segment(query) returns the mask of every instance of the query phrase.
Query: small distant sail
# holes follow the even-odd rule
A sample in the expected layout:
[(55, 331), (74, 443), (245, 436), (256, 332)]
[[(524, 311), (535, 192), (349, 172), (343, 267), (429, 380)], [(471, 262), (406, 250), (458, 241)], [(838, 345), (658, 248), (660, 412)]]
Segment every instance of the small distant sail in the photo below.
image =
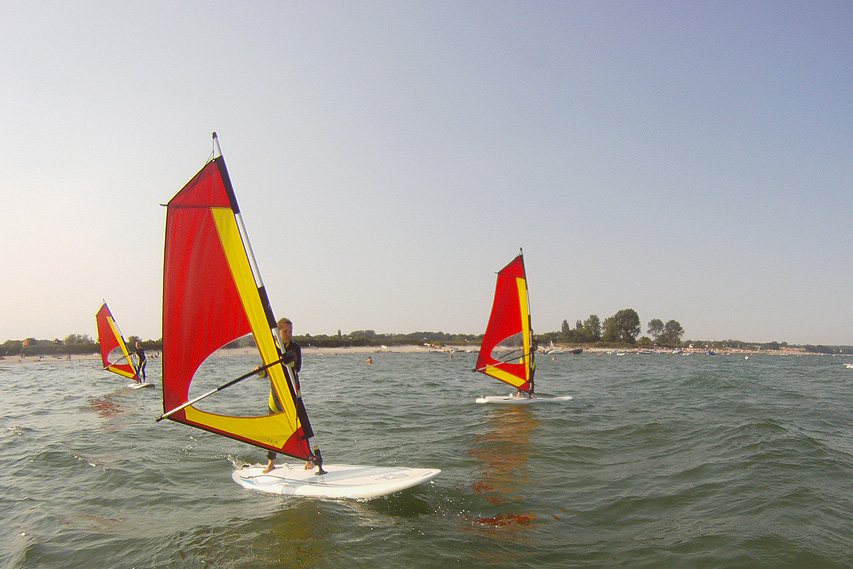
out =
[(532, 331), (528, 300), (528, 293), (523, 255), (519, 255), (498, 272), (495, 296), (491, 313), (480, 351), (475, 370), (507, 383), (522, 391), (532, 392), (534, 363), (532, 348)]
[(96, 314), (96, 319), (98, 330), (99, 341), (104, 369), (128, 378), (138, 380), (137, 370), (133, 362), (125, 341), (106, 303), (104, 303)]
[[(319, 451), (312, 443), (313, 434), (298, 390), (281, 360), (282, 354), (274, 336), (275, 320), (248, 244), (235, 194), (221, 154), (198, 172), (167, 204), (164, 265), (163, 302), (163, 342), (162, 361), (164, 417), (283, 454), (320, 463)], [(206, 412), (197, 408), (189, 398), (190, 386), (199, 367), (208, 356), (229, 343), (251, 333), (267, 374), (272, 393), (281, 405), (282, 411), (274, 414), (251, 417)]]

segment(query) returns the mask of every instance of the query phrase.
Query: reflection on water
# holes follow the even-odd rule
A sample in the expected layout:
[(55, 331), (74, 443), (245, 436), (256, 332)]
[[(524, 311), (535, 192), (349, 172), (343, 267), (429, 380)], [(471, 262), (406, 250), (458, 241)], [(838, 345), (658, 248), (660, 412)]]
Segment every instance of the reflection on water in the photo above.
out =
[[(125, 517), (115, 517), (111, 518), (88, 514), (78, 514), (77, 519), (86, 524), (90, 529), (102, 532), (108, 532), (113, 531), (116, 524), (127, 521)], [(64, 522), (69, 524), (72, 522)]]
[[(253, 519), (226, 530), (218, 528), (199, 527), (190, 532), (178, 535), (172, 546), (181, 560), (204, 560), (203, 566), (220, 567), (231, 565), (235, 558), (240, 558), (243, 565), (254, 567), (286, 567), (296, 569), (322, 566), (322, 562), (331, 554), (334, 544), (326, 533), (328, 526), (324, 521), (324, 515), (334, 520), (340, 516), (332, 507), (324, 512), (324, 506), (314, 501), (297, 499), (297, 502), (282, 500), (282, 510), (269, 516)], [(224, 539), (231, 540), (228, 548), (221, 547)]]
[[(539, 423), (531, 410), (525, 406), (508, 406), (491, 409), (487, 417), (488, 432), (475, 437), (476, 445), (467, 452), (476, 458), (481, 475), (472, 484), (473, 490), (492, 504), (502, 506), (521, 501), (528, 495), (529, 478), (528, 463), (532, 445), (531, 436)], [(487, 526), (508, 529), (497, 537), (509, 541), (518, 539), (518, 533), (528, 527), (536, 517), (534, 512), (503, 511), (493, 516), (473, 516), (469, 519), (480, 527)]]
[(124, 413), (125, 411), (120, 404), (112, 400), (110, 396), (106, 396), (104, 397), (90, 397), (88, 401), (90, 408), (96, 412), (99, 417), (103, 418), (107, 418)]

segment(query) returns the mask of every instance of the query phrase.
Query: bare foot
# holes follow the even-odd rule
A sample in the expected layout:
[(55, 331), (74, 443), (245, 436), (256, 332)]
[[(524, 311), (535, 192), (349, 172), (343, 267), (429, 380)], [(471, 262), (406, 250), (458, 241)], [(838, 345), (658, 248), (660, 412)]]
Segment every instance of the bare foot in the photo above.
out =
[(275, 468), (275, 464), (273, 460), (270, 460), (265, 468), (264, 468), (262, 472), (264, 473), (268, 473), (274, 469)]
[(304, 467), (305, 470), (311, 470), (314, 468), (314, 464), (310, 462), (306, 462), (305, 466)]

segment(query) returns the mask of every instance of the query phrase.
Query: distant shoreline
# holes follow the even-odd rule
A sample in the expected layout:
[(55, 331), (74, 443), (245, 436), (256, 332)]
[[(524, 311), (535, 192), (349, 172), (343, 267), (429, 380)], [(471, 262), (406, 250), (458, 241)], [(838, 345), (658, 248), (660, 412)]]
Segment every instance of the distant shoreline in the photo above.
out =
[[(853, 357), (853, 354), (824, 354), (806, 351), (800, 348), (786, 348), (778, 350), (755, 350), (739, 349), (717, 350), (683, 348), (678, 350), (665, 350), (634, 348), (626, 349), (594, 347), (584, 348), (582, 354), (570, 354), (571, 347), (550, 353), (540, 352), (536, 354), (538, 358), (557, 357), (576, 357), (583, 354), (602, 355), (644, 355), (648, 354), (667, 355), (748, 355)], [(469, 346), (434, 346), (401, 345), (397, 346), (379, 346), (325, 347), (303, 346), (302, 351), (305, 356), (316, 355), (422, 353), (477, 353), (478, 350)], [(96, 354), (75, 354), (59, 356), (54, 355), (12, 356), (0, 356), (0, 365), (11, 364), (49, 362), (59, 362), (100, 361), (101, 355)], [(214, 357), (250, 356), (257, 354), (253, 347), (221, 349), (214, 353)], [(149, 354), (149, 359), (159, 359), (159, 353)]]

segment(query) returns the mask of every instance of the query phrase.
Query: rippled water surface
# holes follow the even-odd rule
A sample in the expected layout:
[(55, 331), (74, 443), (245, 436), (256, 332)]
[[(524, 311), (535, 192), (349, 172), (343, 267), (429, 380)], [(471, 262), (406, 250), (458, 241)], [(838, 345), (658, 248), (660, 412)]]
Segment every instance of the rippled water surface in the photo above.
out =
[[(475, 396), (509, 393), (501, 384), (469, 371), (475, 362), (472, 354), (372, 354), (374, 365), (366, 366), (364, 354), (317, 355), (306, 350), (302, 379), (307, 409), (327, 462), (436, 467), (444, 471), (433, 483), (370, 502), (324, 501), (257, 494), (237, 486), (229, 477), (235, 465), (263, 460), (262, 450), (171, 422), (154, 423), (161, 410), (161, 389), (128, 390), (126, 381), (101, 370), (98, 361), (0, 362), (0, 448), (3, 522), (0, 526), (0, 567), (312, 567), (609, 567), (810, 568), (853, 567), (853, 374), (841, 358), (809, 356), (564, 355), (538, 358), (537, 389), (540, 394), (573, 395), (571, 402), (519, 407), (476, 405)], [(210, 384), (227, 381), (256, 365), (250, 358), (229, 355), (207, 363)], [(248, 409), (265, 388), (262, 382), (214, 395), (209, 409), (234, 401)], [(149, 360), (149, 378), (159, 382), (159, 360)]]

